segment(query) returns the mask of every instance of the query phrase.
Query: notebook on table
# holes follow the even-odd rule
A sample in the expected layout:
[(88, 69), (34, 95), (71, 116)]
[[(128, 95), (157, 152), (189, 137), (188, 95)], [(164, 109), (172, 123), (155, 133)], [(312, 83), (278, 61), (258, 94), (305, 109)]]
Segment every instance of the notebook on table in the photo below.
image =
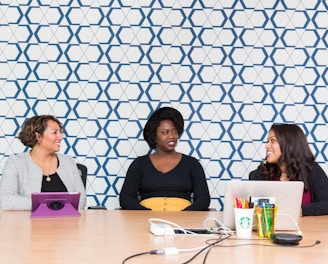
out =
[(80, 216), (80, 212), (78, 210), (80, 196), (79, 192), (72, 193), (68, 192), (39, 192), (35, 193), (32, 193), (31, 197), (32, 199), (31, 217), (53, 217), (74, 216)]
[(297, 226), (294, 222), (298, 223), (299, 220), (304, 187), (304, 183), (300, 181), (254, 181), (234, 180), (226, 181), (224, 202), (223, 221), (224, 226), (231, 229), (235, 229), (234, 214), (234, 202), (236, 197), (240, 198), (259, 197), (275, 197), (275, 204), (278, 208), (275, 226), (275, 230), (281, 231), (282, 230), (297, 230)]

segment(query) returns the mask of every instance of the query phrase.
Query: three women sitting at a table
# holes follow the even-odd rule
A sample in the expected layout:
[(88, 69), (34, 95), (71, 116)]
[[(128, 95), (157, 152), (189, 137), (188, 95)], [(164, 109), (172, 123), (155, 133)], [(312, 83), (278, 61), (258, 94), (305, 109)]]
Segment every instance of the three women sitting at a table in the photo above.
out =
[[(179, 111), (170, 107), (163, 107), (158, 109), (151, 115), (144, 128), (143, 135), (152, 152), (146, 155), (138, 157), (132, 162), (128, 170), (119, 198), (122, 209), (171, 211), (184, 210), (207, 210), (210, 203), (210, 197), (204, 171), (199, 161), (193, 157), (177, 152), (176, 147), (184, 128), (183, 117)], [(86, 204), (85, 188), (83, 184), (75, 162), (72, 157), (59, 153), (63, 130), (62, 126), (58, 119), (50, 115), (40, 115), (28, 119), (23, 126), (18, 136), (21, 142), (32, 150), (19, 154), (11, 155), (6, 162), (0, 184), (0, 210), (31, 210), (31, 193), (55, 191), (64, 192), (81, 192), (80, 209), (84, 208)], [(316, 161), (311, 151), (305, 135), (299, 126), (292, 124), (273, 124), (269, 132), (266, 147), (266, 157), (256, 170), (249, 173), (249, 180), (303, 181), (305, 186), (302, 204), (302, 216), (328, 214), (328, 177)]]

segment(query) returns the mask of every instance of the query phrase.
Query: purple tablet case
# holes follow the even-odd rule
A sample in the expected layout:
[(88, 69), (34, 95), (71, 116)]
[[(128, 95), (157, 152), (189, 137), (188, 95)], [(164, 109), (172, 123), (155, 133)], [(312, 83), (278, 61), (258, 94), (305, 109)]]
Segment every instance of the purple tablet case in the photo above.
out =
[(79, 201), (80, 197), (80, 193), (58, 192), (42, 192), (38, 193), (32, 193), (31, 197), (32, 199), (31, 218), (44, 217), (59, 217), (76, 216), (80, 216), (80, 212), (78, 210)]

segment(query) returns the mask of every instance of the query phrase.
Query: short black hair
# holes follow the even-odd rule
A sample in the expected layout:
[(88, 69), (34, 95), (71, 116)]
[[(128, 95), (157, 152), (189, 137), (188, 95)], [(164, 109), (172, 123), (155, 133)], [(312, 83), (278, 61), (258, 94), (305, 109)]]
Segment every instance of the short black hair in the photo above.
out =
[(159, 127), (161, 121), (166, 120), (171, 120), (174, 124), (179, 136), (181, 135), (184, 129), (184, 122), (182, 114), (177, 110), (171, 107), (164, 107), (157, 109), (150, 117), (145, 125), (143, 132), (143, 136), (146, 141), (151, 149), (155, 149), (157, 144), (156, 139), (157, 128)]

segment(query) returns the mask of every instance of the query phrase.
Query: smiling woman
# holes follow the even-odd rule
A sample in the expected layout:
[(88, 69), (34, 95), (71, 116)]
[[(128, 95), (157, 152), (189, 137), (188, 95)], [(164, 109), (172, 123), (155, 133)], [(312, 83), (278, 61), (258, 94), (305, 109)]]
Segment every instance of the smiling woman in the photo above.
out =
[(138, 210), (172, 211), (189, 210), (207, 210), (209, 205), (210, 199), (209, 192), (204, 171), (198, 160), (193, 157), (180, 153), (175, 150), (184, 128), (184, 122), (181, 113), (176, 109), (169, 107), (163, 107), (155, 111), (147, 122), (144, 128), (143, 135), (150, 148), (155, 150), (152, 154), (139, 157), (133, 161), (128, 170), (120, 195), (120, 204), (123, 209)]
[(249, 175), (249, 180), (262, 180), (285, 181), (303, 181), (305, 186), (303, 195), (302, 208), (302, 216), (313, 215), (324, 215), (328, 214), (328, 180), (327, 176), (323, 170), (315, 160), (304, 133), (300, 127), (294, 124), (273, 124), (268, 135), (268, 141), (265, 147), (266, 151), (266, 157), (256, 170), (252, 171)]
[(9, 157), (5, 165), (1, 179), (0, 188), (0, 210), (31, 210), (31, 194), (34, 192), (80, 192), (80, 209), (84, 208), (86, 203), (85, 189), (75, 162), (72, 157), (58, 153), (63, 136), (63, 129), (60, 121), (52, 115), (39, 115), (28, 119), (23, 126), (17, 138), (26, 146), (31, 148), (31, 150), (23, 153), (13, 155)]

